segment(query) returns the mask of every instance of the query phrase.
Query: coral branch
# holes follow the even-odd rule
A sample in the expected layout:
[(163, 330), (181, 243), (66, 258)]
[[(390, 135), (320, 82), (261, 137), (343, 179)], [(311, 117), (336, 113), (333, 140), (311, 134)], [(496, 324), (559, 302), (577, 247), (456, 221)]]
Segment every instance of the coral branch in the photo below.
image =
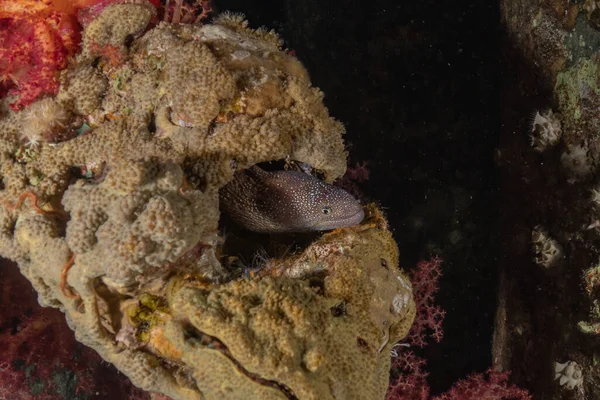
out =
[(183, 0), (176, 0), (173, 2), (166, 0), (163, 12), (163, 21), (170, 22), (175, 24), (182, 23), (198, 23), (207, 19), (213, 11), (211, 0), (196, 0), (192, 2)]
[[(441, 275), (440, 265), (442, 261), (439, 257), (435, 257), (428, 261), (420, 261), (410, 275), (417, 312), (415, 321), (405, 341), (407, 347), (414, 346), (422, 348), (426, 346), (430, 335), (437, 343), (443, 338), (442, 324), (445, 313), (439, 306), (434, 305), (434, 295), (439, 289), (439, 279)], [(412, 351), (402, 351), (401, 345), (395, 345), (393, 353), (394, 357), (391, 372), (391, 384), (387, 393), (386, 400), (425, 400), (429, 398), (429, 387), (426, 380), (428, 375), (425, 371), (426, 360), (418, 356)]]
[(406, 341), (413, 346), (422, 347), (426, 345), (427, 336), (432, 337), (436, 342), (440, 342), (443, 337), (442, 323), (446, 312), (442, 310), (440, 306), (434, 305), (434, 296), (439, 289), (439, 279), (441, 275), (440, 265), (442, 261), (439, 257), (435, 257), (428, 261), (422, 261), (418, 263), (416, 268), (411, 274), (411, 279), (415, 301), (417, 306), (417, 315), (415, 321)]
[(334, 182), (334, 186), (335, 185), (347, 191), (360, 200), (364, 200), (364, 197), (360, 189), (358, 184), (364, 182), (370, 178), (370, 172), (368, 168), (368, 162), (364, 161), (359, 163), (355, 164), (355, 167), (348, 167), (344, 176)]
[(472, 374), (468, 377), (459, 381), (447, 392), (433, 399), (434, 400), (530, 400), (532, 397), (527, 391), (514, 385), (509, 385), (507, 381), (509, 374), (508, 372), (500, 372), (490, 368), (483, 374), (480, 373)]
[(428, 374), (425, 370), (426, 360), (418, 356), (412, 351), (405, 351), (399, 353), (392, 361), (392, 376), (399, 376), (390, 386), (386, 396), (386, 400), (428, 400), (430, 390), (426, 380)]
[[(428, 261), (420, 261), (411, 275), (414, 296), (417, 307), (417, 315), (412, 329), (406, 339), (406, 347), (410, 346), (425, 347), (428, 343), (428, 337), (432, 337), (435, 341), (439, 342), (443, 336), (442, 324), (445, 314), (441, 307), (434, 304), (434, 296), (439, 289), (439, 279), (441, 275), (440, 265), (442, 261), (439, 257), (435, 257)], [(391, 382), (385, 400), (426, 400), (430, 398), (430, 389), (426, 379), (428, 374), (425, 370), (426, 360), (418, 356), (411, 350), (403, 351), (403, 345), (397, 344), (392, 350)], [(448, 392), (436, 397), (431, 400), (528, 400), (532, 398), (527, 391), (516, 386), (507, 384), (509, 372), (499, 372), (491, 368), (483, 374), (472, 374), (465, 379), (458, 381)]]

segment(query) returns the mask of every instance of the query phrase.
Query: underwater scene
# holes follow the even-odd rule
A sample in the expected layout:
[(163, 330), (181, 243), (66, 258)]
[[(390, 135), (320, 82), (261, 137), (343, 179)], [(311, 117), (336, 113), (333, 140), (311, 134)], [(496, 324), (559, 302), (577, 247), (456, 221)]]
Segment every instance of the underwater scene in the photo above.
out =
[(600, 0), (335, 1), (331, 0), (0, 0), (0, 400), (600, 400)]

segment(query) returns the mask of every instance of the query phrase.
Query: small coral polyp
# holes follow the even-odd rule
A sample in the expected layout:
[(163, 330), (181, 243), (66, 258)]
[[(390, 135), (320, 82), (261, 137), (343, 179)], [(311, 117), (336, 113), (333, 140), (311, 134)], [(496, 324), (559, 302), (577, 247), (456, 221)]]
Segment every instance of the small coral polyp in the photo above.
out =
[(550, 237), (546, 229), (538, 225), (533, 229), (531, 238), (535, 263), (547, 269), (552, 269), (561, 265), (564, 260), (564, 252), (562, 247), (556, 239)]
[(530, 135), (531, 143), (535, 150), (539, 152), (542, 152), (558, 143), (562, 135), (560, 119), (560, 115), (554, 114), (552, 110), (548, 110), (542, 113), (538, 111), (534, 116)]
[(560, 161), (568, 177), (567, 181), (572, 184), (576, 182), (584, 181), (592, 175), (596, 165), (596, 161), (594, 158), (592, 153), (586, 143), (581, 143), (575, 145), (569, 146), (561, 156)]
[(555, 362), (554, 366), (555, 372), (555, 380), (558, 380), (560, 386), (564, 387), (565, 389), (572, 390), (582, 385), (583, 381), (583, 372), (581, 366), (574, 361), (568, 361), (564, 363)]
[(70, 117), (65, 108), (59, 103), (50, 98), (44, 98), (30, 105), (26, 110), (21, 132), (23, 138), (27, 145), (36, 146), (42, 141), (52, 143), (56, 141), (67, 129), (66, 125)]
[(56, 96), (41, 96), (24, 110), (10, 110), (10, 98), (1, 102), (0, 137), (2, 188), (0, 192), (0, 255), (15, 261), (37, 291), (41, 305), (61, 308), (79, 341), (91, 347), (143, 389), (164, 393), (175, 399), (383, 399), (388, 385), (391, 346), (406, 335), (416, 314), (410, 283), (398, 266), (398, 251), (381, 213), (371, 205), (362, 224), (317, 236), (302, 252), (264, 260), (265, 267), (255, 273), (237, 273), (224, 260), (236, 255), (224, 253), (224, 241), (219, 232), (219, 189), (232, 180), (235, 170), (274, 160), (293, 160), (311, 166), (329, 183), (344, 174), (346, 166), (342, 124), (331, 117), (322, 102), (323, 94), (311, 85), (308, 75), (296, 58), (281, 49), (281, 41), (273, 32), (249, 29), (241, 16), (225, 14), (208, 25), (158, 22), (155, 7), (146, 1), (109, 2), (85, 15), (82, 49), (61, 73)]

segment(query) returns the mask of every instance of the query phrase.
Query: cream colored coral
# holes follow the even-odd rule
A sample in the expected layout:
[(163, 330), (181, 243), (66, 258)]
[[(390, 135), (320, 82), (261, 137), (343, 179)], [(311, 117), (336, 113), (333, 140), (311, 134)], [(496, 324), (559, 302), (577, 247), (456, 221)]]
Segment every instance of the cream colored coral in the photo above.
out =
[(166, 65), (165, 69), (166, 79), (159, 89), (167, 93), (166, 100), (170, 107), (170, 118), (173, 123), (182, 127), (199, 127), (202, 131), (206, 131), (211, 122), (216, 118), (220, 111), (222, 102), (227, 102), (235, 95), (235, 82), (232, 77), (224, 68), (206, 45), (198, 41), (189, 41), (173, 46), (166, 54)]
[[(323, 94), (313, 86), (299, 61), (281, 50), (281, 40), (272, 32), (250, 30), (240, 17), (227, 15), (208, 25), (171, 25), (164, 22), (143, 33), (155, 12), (148, 2), (136, 1), (107, 6), (85, 30), (82, 51), (61, 75), (61, 86), (56, 98), (42, 101), (63, 107), (77, 135), (51, 145), (43, 141), (25, 153), (20, 138), (26, 120), (2, 105), (0, 148), (0, 205), (0, 254), (16, 261), (39, 295), (39, 303), (63, 310), (79, 341), (91, 347), (129, 377), (135, 385), (179, 399), (289, 398), (292, 392), (302, 399), (382, 399), (387, 385), (390, 345), (407, 334), (415, 313), (410, 284), (398, 267), (397, 249), (381, 215), (372, 207), (369, 212), (373, 217), (361, 226), (325, 235), (296, 256), (267, 262), (267, 267), (253, 279), (242, 279), (221, 262), (224, 242), (219, 233), (218, 189), (232, 179), (234, 170), (265, 161), (294, 160), (310, 164), (330, 182), (345, 173), (344, 127), (330, 116), (322, 101)], [(66, 135), (61, 124), (50, 121), (52, 134)], [(142, 299), (155, 298), (160, 305), (148, 310)], [(42, 132), (25, 125), (25, 132)]]
[(555, 380), (559, 381), (560, 386), (565, 386), (568, 390), (572, 390), (577, 387), (582, 385), (583, 381), (583, 374), (582, 369), (580, 365), (573, 361), (568, 361), (564, 363), (555, 362), (554, 366), (555, 368)]
[[(96, 185), (72, 185), (65, 193), (63, 200), (65, 210), (72, 215), (66, 234), (67, 243), (77, 256), (76, 269), (81, 268), (84, 275), (91, 276), (104, 275), (104, 280), (117, 289), (134, 284), (136, 276), (174, 261), (200, 241), (210, 241), (217, 226), (218, 212), (207, 213), (207, 209), (217, 209), (217, 199), (215, 194), (205, 195), (199, 192), (190, 193), (186, 199), (178, 192), (183, 176), (179, 166), (172, 163), (160, 164), (136, 162), (116, 164), (108, 173), (104, 181)], [(106, 265), (102, 260), (111, 260)]]
[(554, 114), (552, 110), (548, 110), (542, 113), (538, 112), (537, 111), (534, 117), (530, 134), (531, 144), (535, 150), (541, 152), (557, 144), (562, 135), (560, 119), (560, 115)]
[(62, 101), (71, 103), (75, 112), (82, 115), (87, 115), (98, 109), (102, 103), (102, 97), (107, 87), (106, 78), (94, 68), (86, 63), (80, 64), (73, 68), (63, 71), (62, 76), (62, 83), (57, 98)]
[(564, 253), (563, 248), (558, 241), (550, 236), (545, 228), (538, 225), (533, 229), (531, 238), (534, 256), (534, 261), (539, 265), (547, 269), (555, 268), (561, 265), (564, 260)]
[(33, 103), (22, 113), (24, 118), (21, 134), (23, 139), (31, 146), (37, 146), (41, 141), (50, 142), (56, 141), (57, 135), (61, 130), (65, 130), (69, 117), (68, 113), (60, 103), (51, 98), (44, 98)]
[(84, 47), (83, 54), (115, 51), (117, 56), (126, 53), (126, 41), (131, 38), (133, 39), (141, 34), (147, 26), (151, 19), (156, 13), (155, 8), (145, 1), (137, 1), (138, 4), (133, 3), (125, 4), (116, 4), (108, 5), (97, 18), (92, 21), (86, 28), (83, 37)]
[(570, 146), (561, 156), (560, 160), (562, 165), (569, 177), (567, 182), (572, 183), (583, 180), (589, 177), (592, 173), (594, 171), (596, 162), (588, 147), (585, 143)]

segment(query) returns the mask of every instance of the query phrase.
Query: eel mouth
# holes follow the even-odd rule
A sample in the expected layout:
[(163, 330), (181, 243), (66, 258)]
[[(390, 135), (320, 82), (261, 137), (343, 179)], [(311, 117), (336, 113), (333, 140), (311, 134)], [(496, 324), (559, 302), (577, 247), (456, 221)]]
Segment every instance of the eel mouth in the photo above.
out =
[(312, 227), (316, 230), (330, 230), (340, 228), (344, 228), (356, 225), (362, 222), (365, 216), (365, 212), (361, 206), (355, 213), (350, 216), (343, 218), (333, 220), (323, 221), (318, 222)]

